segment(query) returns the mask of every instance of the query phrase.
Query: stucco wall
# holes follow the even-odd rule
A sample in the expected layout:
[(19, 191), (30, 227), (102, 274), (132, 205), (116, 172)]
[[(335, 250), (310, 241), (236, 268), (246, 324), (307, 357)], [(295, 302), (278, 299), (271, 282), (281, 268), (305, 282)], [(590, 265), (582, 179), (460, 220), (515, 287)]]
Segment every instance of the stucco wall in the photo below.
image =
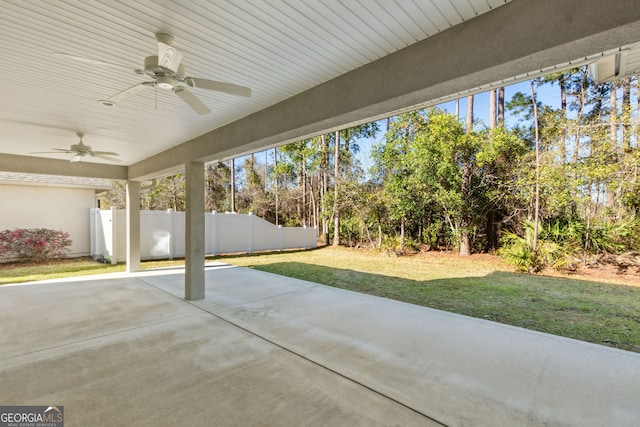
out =
[(88, 189), (28, 186), (4, 184), (0, 186), (0, 230), (19, 228), (46, 228), (68, 232), (73, 242), (69, 256), (85, 256), (90, 254), (90, 240), (89, 209), (95, 206), (95, 190)]

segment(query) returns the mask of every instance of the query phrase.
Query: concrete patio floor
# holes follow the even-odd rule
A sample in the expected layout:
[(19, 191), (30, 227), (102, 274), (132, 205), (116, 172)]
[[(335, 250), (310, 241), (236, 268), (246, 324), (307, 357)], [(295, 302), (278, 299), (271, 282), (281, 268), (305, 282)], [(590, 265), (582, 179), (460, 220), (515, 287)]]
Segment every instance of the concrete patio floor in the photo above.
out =
[(249, 426), (461, 425), (478, 426), (566, 425), (570, 426), (637, 425), (640, 418), (640, 355), (462, 316), (238, 267), (215, 265), (206, 267), (206, 299), (190, 302), (183, 300), (184, 274), (182, 268), (0, 287), (0, 405), (64, 405), (66, 426), (137, 425)]

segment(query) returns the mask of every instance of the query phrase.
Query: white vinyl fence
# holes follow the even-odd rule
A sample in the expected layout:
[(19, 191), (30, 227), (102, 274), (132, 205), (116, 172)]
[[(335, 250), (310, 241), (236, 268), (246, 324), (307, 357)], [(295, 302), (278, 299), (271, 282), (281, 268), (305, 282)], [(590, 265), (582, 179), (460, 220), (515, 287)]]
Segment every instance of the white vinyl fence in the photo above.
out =
[[(316, 228), (277, 226), (251, 214), (205, 213), (205, 254), (212, 255), (229, 253), (292, 249), (307, 249), (317, 247), (317, 232)], [(185, 212), (166, 211), (140, 211), (140, 254), (142, 260), (157, 259), (171, 259), (175, 257), (185, 257)], [(95, 208), (90, 210), (91, 255), (96, 259), (108, 260), (114, 263), (126, 260), (126, 212), (122, 210), (102, 210)]]

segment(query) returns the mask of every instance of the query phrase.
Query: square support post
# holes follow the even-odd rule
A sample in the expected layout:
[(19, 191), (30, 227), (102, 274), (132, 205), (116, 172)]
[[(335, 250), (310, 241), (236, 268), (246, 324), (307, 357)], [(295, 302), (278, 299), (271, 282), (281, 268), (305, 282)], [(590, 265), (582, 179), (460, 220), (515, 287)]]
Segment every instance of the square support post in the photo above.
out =
[(185, 300), (195, 300), (205, 298), (204, 257), (205, 247), (204, 174), (204, 162), (187, 162), (185, 166), (186, 172), (186, 215), (185, 246)]
[(126, 273), (136, 272), (140, 270), (140, 185), (140, 181), (127, 181), (126, 188)]

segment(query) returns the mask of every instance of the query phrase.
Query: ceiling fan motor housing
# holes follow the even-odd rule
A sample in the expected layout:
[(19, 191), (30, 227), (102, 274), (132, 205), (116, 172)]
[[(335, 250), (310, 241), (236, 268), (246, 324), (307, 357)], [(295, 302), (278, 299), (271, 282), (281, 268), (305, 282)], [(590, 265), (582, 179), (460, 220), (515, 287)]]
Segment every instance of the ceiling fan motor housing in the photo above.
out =
[(83, 156), (87, 154), (87, 152), (91, 152), (91, 147), (87, 146), (83, 144), (73, 144), (75, 145), (71, 145), (71, 151), (74, 151), (76, 155)]
[(158, 87), (164, 89), (173, 89), (176, 85), (176, 78), (180, 78), (183, 73), (183, 67), (180, 65), (177, 73), (170, 69), (162, 66), (158, 64), (158, 56), (150, 56), (144, 59), (144, 73), (156, 80)]

